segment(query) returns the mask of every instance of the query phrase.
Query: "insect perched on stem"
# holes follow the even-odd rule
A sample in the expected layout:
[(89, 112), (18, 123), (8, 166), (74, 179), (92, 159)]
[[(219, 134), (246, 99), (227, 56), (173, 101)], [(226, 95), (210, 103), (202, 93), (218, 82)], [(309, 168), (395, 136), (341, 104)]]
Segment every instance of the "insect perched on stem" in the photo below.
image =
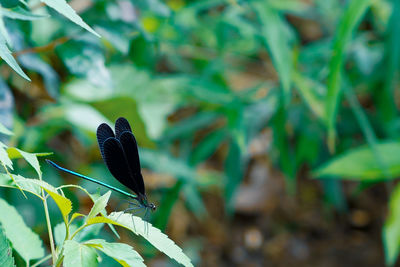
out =
[(140, 163), (137, 143), (128, 121), (125, 118), (121, 117), (116, 120), (115, 127), (115, 134), (110, 126), (103, 122), (97, 129), (97, 139), (101, 154), (106, 165), (112, 175), (122, 184), (127, 187), (135, 193), (135, 195), (131, 194), (120, 189), (102, 182), (95, 179), (75, 172), (62, 167), (50, 160), (45, 160), (54, 167), (60, 170), (68, 173), (104, 186), (137, 201), (137, 203), (133, 202), (128, 202), (136, 207), (134, 208), (129, 208), (125, 211), (140, 209), (145, 208), (145, 217), (147, 216), (148, 210), (154, 211), (156, 207), (153, 203), (149, 203), (145, 193), (145, 189)]

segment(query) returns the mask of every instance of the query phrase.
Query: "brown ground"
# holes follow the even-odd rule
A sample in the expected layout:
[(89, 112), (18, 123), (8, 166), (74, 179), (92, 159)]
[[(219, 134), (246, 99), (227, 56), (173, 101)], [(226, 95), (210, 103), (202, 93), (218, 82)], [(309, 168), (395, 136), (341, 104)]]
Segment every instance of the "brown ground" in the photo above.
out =
[[(386, 212), (387, 200), (385, 186), (381, 183), (354, 195), (357, 183), (344, 182), (344, 190), (346, 195), (347, 211), (339, 212), (331, 205), (324, 200), (321, 182), (307, 178), (301, 178), (298, 184), (298, 190), (296, 196), (288, 196), (284, 188), (283, 177), (272, 168), (264, 159), (252, 163), (245, 185), (240, 188), (236, 204), (236, 210), (231, 219), (224, 214), (220, 192), (209, 192), (203, 195), (211, 217), (200, 222), (194, 218), (183, 220), (188, 222), (189, 226), (180, 229), (187, 229), (191, 237), (198, 236), (203, 240), (203, 245), (201, 255), (202, 266), (294, 266), (298, 267), (307, 266), (384, 266), (383, 248), (381, 238), (381, 231)], [(182, 217), (172, 216), (169, 226), (182, 223)], [(175, 230), (170, 228), (173, 234), (177, 233), (175, 225)]]

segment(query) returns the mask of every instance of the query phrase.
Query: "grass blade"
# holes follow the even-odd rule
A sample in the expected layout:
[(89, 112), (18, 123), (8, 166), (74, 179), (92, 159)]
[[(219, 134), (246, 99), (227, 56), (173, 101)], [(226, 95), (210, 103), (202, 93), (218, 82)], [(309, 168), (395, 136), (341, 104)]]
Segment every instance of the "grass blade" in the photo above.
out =
[(333, 42), (333, 46), (332, 55), (329, 66), (329, 70), (330, 70), (327, 83), (328, 87), (326, 102), (326, 122), (328, 129), (328, 145), (331, 151), (334, 152), (335, 140), (335, 122), (340, 98), (342, 78), (342, 70), (344, 62), (346, 49), (349, 43), (353, 33), (359, 24), (362, 17), (371, 3), (371, 0), (352, 0), (354, 1), (349, 1), (342, 18), (339, 23), (338, 30)]

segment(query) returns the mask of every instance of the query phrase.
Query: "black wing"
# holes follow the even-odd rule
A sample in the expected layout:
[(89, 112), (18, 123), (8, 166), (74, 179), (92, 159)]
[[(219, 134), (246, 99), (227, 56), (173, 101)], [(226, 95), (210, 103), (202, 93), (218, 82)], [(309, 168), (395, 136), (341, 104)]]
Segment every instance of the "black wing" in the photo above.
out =
[(121, 144), (119, 140), (114, 137), (110, 137), (104, 141), (103, 146), (104, 152), (104, 156), (103, 158), (109, 170), (114, 177), (121, 183), (130, 189), (137, 194), (141, 193), (141, 191), (137, 185), (130, 170), (127, 159)]
[(115, 125), (115, 134), (117, 139), (119, 140), (121, 135), (126, 131), (133, 133), (132, 132), (132, 131), (128, 121), (125, 118), (121, 117), (117, 119)]
[(126, 131), (121, 134), (121, 135), (119, 140), (121, 144), (123, 149), (130, 168), (130, 170), (133, 175), (133, 179), (134, 179), (140, 193), (145, 194), (145, 188), (143, 178), (141, 173), (141, 169), (139, 156), (137, 144), (136, 140), (134, 136), (131, 132)]
[(103, 145), (106, 139), (110, 138), (111, 137), (115, 137), (114, 134), (114, 133), (110, 126), (105, 123), (102, 123), (97, 129), (97, 134), (96, 132), (99, 147), (101, 154), (104, 160), (104, 152)]

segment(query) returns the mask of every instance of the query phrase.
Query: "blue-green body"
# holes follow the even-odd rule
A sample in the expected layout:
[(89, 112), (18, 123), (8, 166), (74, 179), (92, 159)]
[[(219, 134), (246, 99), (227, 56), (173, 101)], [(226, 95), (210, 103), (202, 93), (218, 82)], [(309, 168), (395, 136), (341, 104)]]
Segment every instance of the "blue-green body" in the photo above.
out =
[(46, 159), (46, 161), (54, 167), (60, 170), (76, 176), (90, 181), (98, 184), (115, 191), (120, 193), (124, 195), (137, 200), (138, 198), (138, 197), (132, 194), (126, 192), (120, 189), (102, 182), (95, 179), (78, 173), (67, 169), (60, 166), (53, 162), (53, 161)]

